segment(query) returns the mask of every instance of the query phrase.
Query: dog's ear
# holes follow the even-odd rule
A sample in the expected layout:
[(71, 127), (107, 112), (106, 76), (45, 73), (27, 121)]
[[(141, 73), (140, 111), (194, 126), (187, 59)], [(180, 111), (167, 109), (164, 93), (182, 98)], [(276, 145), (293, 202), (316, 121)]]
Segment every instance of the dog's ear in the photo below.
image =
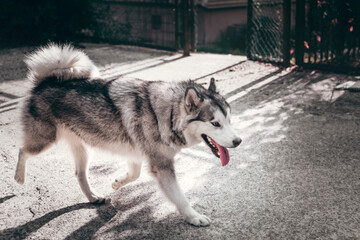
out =
[(210, 83), (208, 90), (211, 92), (216, 93), (216, 89), (215, 80), (214, 78), (211, 78)]
[(197, 92), (194, 87), (190, 87), (186, 89), (185, 96), (185, 107), (188, 113), (189, 113), (198, 109), (202, 101), (203, 101), (199, 96)]

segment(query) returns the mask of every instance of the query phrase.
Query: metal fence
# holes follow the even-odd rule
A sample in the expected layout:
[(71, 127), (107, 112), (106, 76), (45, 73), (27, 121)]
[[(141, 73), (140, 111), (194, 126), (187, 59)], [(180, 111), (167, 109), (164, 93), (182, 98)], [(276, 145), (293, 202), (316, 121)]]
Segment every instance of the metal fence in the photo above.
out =
[(125, 1), (120, 0), (114, 1), (96, 1), (96, 7), (97, 25), (96, 38), (110, 42), (114, 42), (139, 45), (174, 50), (178, 50), (179, 40), (179, 17), (179, 4), (177, 0), (162, 1), (150, 0)]
[(247, 55), (249, 59), (259, 60), (269, 62), (282, 63), (286, 65), (289, 63), (289, 44), (290, 37), (289, 33), (290, 29), (290, 2), (287, 0), (248, 0), (248, 34)]
[[(360, 1), (356, 0), (298, 0), (294, 1), (288, 0), (248, 0), (248, 33), (247, 54), (249, 59), (259, 60), (268, 62), (281, 63), (288, 66), (292, 56), (295, 63), (299, 66), (344, 72), (360, 72)], [(291, 3), (296, 9), (295, 23), (291, 24)], [(290, 31), (290, 25), (295, 26), (293, 30), (291, 36)], [(295, 46), (290, 46), (293, 42)]]
[(309, 1), (299, 0), (298, 9), (300, 16), (297, 20), (296, 24), (299, 28), (297, 43), (298, 52), (297, 63), (299, 65), (341, 70), (342, 71), (360, 71), (360, 1), (356, 0), (323, 0), (319, 1), (311, 0)]

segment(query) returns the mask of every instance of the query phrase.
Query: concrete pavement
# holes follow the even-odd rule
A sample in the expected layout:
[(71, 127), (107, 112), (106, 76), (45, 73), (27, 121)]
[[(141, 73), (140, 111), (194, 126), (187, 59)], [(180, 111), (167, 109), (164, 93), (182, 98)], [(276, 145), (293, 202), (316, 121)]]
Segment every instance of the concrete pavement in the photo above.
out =
[[(100, 193), (111, 196), (112, 204), (100, 206), (87, 204), (74, 175), (74, 165), (66, 145), (61, 142), (47, 152), (28, 161), (27, 178), (24, 186), (20, 186), (13, 180), (19, 144), (19, 126), (17, 120), (16, 103), (32, 85), (25, 80), (4, 81), (0, 83), (0, 175), (0, 239), (206, 239), (360, 239), (360, 150), (358, 146), (360, 141), (360, 93), (334, 89), (337, 85), (349, 81), (358, 81), (357, 77), (294, 69), (280, 69), (275, 66), (249, 61), (240, 56), (212, 54), (197, 54), (184, 58), (177, 54), (143, 48), (105, 45), (87, 45), (85, 50), (107, 77), (126, 75), (151, 80), (171, 80), (194, 79), (200, 83), (207, 83), (211, 77), (215, 77), (220, 92), (226, 96), (232, 107), (232, 122), (244, 140), (239, 148), (230, 150), (230, 164), (223, 168), (204, 144), (182, 151), (176, 158), (176, 169), (180, 184), (194, 208), (212, 219), (211, 227), (197, 228), (185, 223), (173, 207), (158, 190), (154, 181), (147, 172), (145, 165), (140, 178), (116, 192), (111, 189), (111, 182), (127, 169), (120, 157), (97, 150), (91, 150), (90, 181), (95, 189)], [(19, 76), (19, 73), (8, 72), (5, 76)], [(20, 64), (21, 73), (25, 73)], [(11, 53), (16, 56), (16, 49)]]

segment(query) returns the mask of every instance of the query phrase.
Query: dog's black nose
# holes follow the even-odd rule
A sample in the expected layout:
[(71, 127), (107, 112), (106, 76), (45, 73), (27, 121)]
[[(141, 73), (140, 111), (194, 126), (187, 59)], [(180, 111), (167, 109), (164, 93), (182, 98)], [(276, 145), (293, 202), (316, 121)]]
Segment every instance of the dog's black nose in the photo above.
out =
[(236, 147), (239, 146), (242, 141), (239, 137), (238, 139), (233, 140), (233, 144), (235, 148)]

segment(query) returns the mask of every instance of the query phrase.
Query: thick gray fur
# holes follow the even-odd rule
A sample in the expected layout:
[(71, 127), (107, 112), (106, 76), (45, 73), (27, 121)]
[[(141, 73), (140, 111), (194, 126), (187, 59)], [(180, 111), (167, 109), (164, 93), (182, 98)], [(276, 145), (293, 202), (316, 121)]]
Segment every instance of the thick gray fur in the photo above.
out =
[[(25, 162), (31, 156), (36, 155), (49, 147), (59, 139), (64, 138), (69, 141), (76, 163), (76, 173), (81, 188), (88, 199), (92, 202), (102, 202), (106, 199), (92, 190), (87, 180), (87, 156), (85, 144), (132, 157), (128, 173), (113, 183), (114, 190), (139, 177), (142, 157), (148, 160), (151, 171), (165, 194), (175, 205), (188, 222), (194, 225), (207, 225), (211, 222), (207, 217), (196, 212), (189, 204), (177, 184), (173, 163), (174, 156), (184, 147), (189, 147), (200, 142), (201, 138), (199, 132), (203, 125), (214, 119), (214, 112), (219, 111), (227, 118), (230, 110), (229, 105), (222, 96), (216, 92), (215, 83), (212, 79), (209, 90), (191, 81), (172, 83), (160, 81), (147, 81), (131, 78), (121, 78), (110, 80), (105, 80), (98, 77), (98, 71), (86, 55), (68, 45), (62, 46), (52, 44), (39, 50), (28, 57), (27, 62), (29, 69), (29, 79), (34, 80), (34, 85), (22, 108), (22, 118), (24, 141), (19, 154), (19, 160), (15, 178), (19, 183), (23, 183), (25, 178)], [(231, 142), (239, 138), (234, 134), (227, 135)], [(55, 64), (61, 59), (61, 67)], [(44, 61), (48, 63), (47, 68), (43, 67)]]

